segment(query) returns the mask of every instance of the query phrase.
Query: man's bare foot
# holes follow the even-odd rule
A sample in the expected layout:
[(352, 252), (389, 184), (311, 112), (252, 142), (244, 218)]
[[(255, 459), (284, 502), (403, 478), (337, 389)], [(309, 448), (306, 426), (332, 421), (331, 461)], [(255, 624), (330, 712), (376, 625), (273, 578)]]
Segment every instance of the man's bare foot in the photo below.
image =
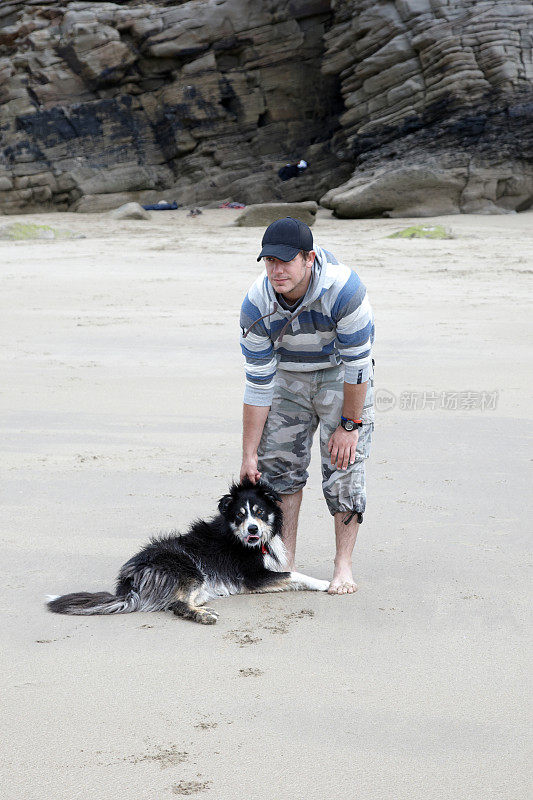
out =
[(358, 588), (356, 583), (354, 582), (351, 567), (343, 567), (335, 568), (333, 577), (328, 590), (328, 593), (333, 594), (351, 594), (356, 592)]

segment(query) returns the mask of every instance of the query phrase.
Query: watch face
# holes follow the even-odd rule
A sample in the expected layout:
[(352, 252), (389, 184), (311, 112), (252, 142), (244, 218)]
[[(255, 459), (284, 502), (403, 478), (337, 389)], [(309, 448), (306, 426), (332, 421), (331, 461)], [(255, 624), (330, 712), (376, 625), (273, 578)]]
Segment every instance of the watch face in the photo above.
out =
[(350, 431), (354, 430), (355, 426), (355, 425), (352, 420), (347, 420), (343, 422), (343, 426), (345, 430)]

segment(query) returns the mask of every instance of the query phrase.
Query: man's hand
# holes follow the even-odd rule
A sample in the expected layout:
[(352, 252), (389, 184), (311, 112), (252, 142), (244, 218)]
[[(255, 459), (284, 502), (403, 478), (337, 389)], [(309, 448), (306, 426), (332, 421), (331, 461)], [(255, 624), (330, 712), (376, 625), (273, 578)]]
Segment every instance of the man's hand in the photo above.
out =
[(328, 444), (328, 450), (331, 455), (331, 465), (337, 467), (337, 469), (345, 469), (354, 463), (356, 458), (356, 448), (359, 436), (359, 430), (347, 431), (339, 425), (330, 438)]
[(246, 477), (250, 479), (254, 485), (261, 477), (261, 473), (257, 470), (258, 459), (257, 454), (252, 457), (244, 457), (242, 463), (240, 473), (240, 479), (241, 481)]

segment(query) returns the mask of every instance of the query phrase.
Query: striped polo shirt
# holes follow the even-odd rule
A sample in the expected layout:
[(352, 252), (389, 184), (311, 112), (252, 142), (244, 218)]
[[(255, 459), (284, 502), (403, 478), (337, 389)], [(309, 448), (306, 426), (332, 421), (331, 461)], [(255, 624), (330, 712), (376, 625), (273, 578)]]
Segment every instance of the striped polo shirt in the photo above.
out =
[(246, 381), (244, 403), (258, 406), (269, 406), (272, 401), (276, 369), (307, 372), (345, 364), (344, 380), (348, 383), (357, 384), (368, 380), (371, 368), (371, 348), (374, 337), (373, 315), (365, 286), (356, 273), (338, 262), (329, 251), (316, 247), (316, 256), (308, 289), (297, 308), (291, 311), (282, 307), (264, 271), (248, 290), (241, 308), (241, 348), (245, 358)]

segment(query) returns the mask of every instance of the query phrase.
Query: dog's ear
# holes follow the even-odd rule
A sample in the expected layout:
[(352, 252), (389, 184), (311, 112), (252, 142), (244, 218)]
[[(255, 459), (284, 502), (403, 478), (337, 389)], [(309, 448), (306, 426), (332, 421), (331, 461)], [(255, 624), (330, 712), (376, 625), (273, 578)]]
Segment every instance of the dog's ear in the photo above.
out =
[(218, 505), (218, 509), (221, 515), (225, 516), (230, 506), (232, 501), (232, 496), (229, 494), (225, 494), (219, 501)]
[(275, 503), (281, 503), (281, 497), (275, 489), (268, 483), (262, 479), (257, 484), (260, 488), (264, 496), (268, 499)]

